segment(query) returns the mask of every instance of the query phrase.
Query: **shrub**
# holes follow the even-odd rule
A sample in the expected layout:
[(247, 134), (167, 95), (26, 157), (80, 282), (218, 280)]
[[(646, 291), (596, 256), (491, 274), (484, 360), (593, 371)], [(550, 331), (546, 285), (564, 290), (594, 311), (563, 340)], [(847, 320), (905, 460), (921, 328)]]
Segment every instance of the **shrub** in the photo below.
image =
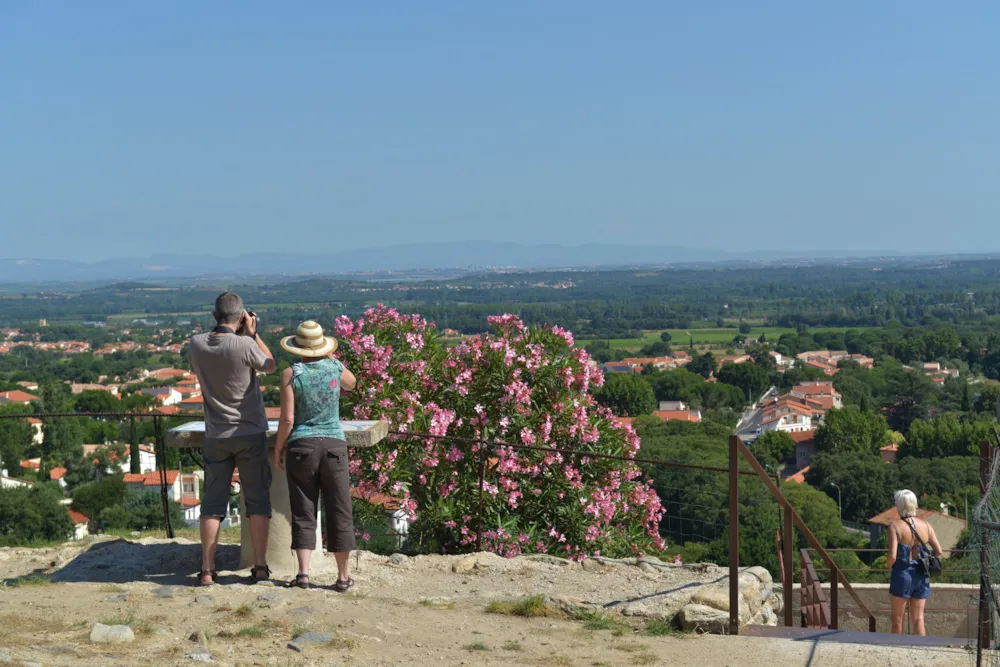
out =
[(0, 489), (0, 545), (16, 545), (42, 541), (62, 541), (69, 538), (73, 531), (73, 524), (65, 507), (60, 504), (61, 492), (46, 484), (40, 484), (33, 488)]
[[(663, 547), (657, 528), (662, 511), (657, 495), (632, 462), (590, 457), (588, 452), (635, 458), (640, 443), (635, 431), (596, 403), (588, 391), (604, 382), (585, 350), (574, 347), (572, 334), (557, 327), (527, 327), (512, 314), (488, 318), (495, 332), (472, 337), (449, 349), (441, 343), (433, 326), (416, 315), (405, 316), (380, 305), (355, 322), (339, 317), (334, 330), (343, 341), (342, 358), (359, 380), (355, 391), (345, 396), (344, 414), (359, 419), (385, 419), (396, 434), (373, 448), (352, 450), (351, 472), (358, 477), (361, 495), (381, 493), (397, 497), (425, 544), (443, 551), (468, 551), (476, 546), (479, 499), (478, 466), (486, 465), (483, 548), (510, 557), (527, 552), (553, 552), (576, 560), (588, 554), (629, 555)], [(502, 443), (536, 446), (539, 450), (513, 450)], [(502, 441), (498, 446), (482, 447), (477, 439)]]

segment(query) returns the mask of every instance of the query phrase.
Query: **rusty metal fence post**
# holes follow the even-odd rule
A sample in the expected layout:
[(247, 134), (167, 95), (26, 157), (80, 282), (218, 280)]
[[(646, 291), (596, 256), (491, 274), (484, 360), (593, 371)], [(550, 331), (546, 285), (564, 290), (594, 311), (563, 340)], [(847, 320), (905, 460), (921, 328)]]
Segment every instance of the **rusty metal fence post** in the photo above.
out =
[(739, 570), (739, 438), (733, 434), (730, 438), (729, 447), (729, 607), (729, 634), (734, 635), (739, 634), (739, 584), (738, 580)]
[[(988, 578), (989, 567), (988, 550), (985, 543), (980, 546), (980, 585), (978, 609), (976, 666), (981, 667), (984, 647), (989, 645), (991, 641), (990, 630), (990, 611), (987, 605), (988, 596), (991, 595), (990, 584)], [(985, 440), (980, 443), (979, 456), (979, 484), (981, 496), (985, 499), (992, 466), (993, 449), (989, 440)], [(998, 411), (1000, 411), (1000, 402), (998, 402)], [(982, 530), (989, 531), (984, 526)]]
[(163, 434), (161, 419), (159, 415), (153, 415), (153, 420), (156, 448), (156, 455), (161, 485), (161, 496), (164, 514), (166, 534), (169, 540), (175, 537), (170, 516), (167, 486), (167, 463), (165, 441)]
[(782, 593), (783, 599), (784, 623), (786, 627), (792, 627), (794, 623), (792, 604), (793, 598), (792, 588), (794, 579), (793, 544), (794, 537), (791, 513), (783, 509), (782, 514), (783, 522), (783, 535), (782, 542), (783, 560), (782, 564), (784, 568), (783, 577), (783, 588)]

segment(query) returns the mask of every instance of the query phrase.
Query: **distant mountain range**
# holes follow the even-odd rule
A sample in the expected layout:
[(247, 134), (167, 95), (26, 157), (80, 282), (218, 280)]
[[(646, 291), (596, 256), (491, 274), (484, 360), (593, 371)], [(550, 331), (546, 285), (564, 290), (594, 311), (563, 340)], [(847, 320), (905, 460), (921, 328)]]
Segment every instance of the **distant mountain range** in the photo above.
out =
[(753, 262), (795, 259), (825, 259), (899, 256), (901, 253), (869, 251), (773, 252), (731, 252), (670, 246), (595, 244), (576, 246), (552, 245), (531, 245), (477, 241), (456, 241), (346, 250), (327, 254), (260, 253), (224, 258), (205, 255), (155, 255), (145, 258), (118, 258), (93, 262), (24, 258), (0, 259), (0, 283), (60, 281), (105, 281), (211, 277), (325, 275), (441, 269), (462, 269), (475, 270), (505, 268), (536, 269), (681, 265), (720, 262)]

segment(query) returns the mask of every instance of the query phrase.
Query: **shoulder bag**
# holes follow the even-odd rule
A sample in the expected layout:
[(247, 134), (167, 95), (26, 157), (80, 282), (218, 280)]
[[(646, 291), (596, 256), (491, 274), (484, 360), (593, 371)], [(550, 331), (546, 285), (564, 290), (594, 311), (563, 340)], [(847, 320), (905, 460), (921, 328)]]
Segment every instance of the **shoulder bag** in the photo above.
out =
[(942, 564), (939, 556), (933, 554), (916, 529), (913, 521), (908, 521), (904, 520), (910, 528), (914, 538), (921, 545), (923, 552), (920, 558), (916, 559), (917, 567), (923, 574), (930, 575), (940, 574), (942, 571)]

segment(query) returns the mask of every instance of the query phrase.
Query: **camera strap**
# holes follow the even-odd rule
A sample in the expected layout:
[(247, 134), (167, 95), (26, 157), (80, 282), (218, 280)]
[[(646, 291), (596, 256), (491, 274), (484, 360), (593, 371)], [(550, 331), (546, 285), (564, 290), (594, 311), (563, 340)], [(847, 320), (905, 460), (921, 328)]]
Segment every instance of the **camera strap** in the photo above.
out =
[(230, 327), (223, 325), (218, 325), (212, 329), (211, 333), (218, 334), (236, 334), (235, 330)]

